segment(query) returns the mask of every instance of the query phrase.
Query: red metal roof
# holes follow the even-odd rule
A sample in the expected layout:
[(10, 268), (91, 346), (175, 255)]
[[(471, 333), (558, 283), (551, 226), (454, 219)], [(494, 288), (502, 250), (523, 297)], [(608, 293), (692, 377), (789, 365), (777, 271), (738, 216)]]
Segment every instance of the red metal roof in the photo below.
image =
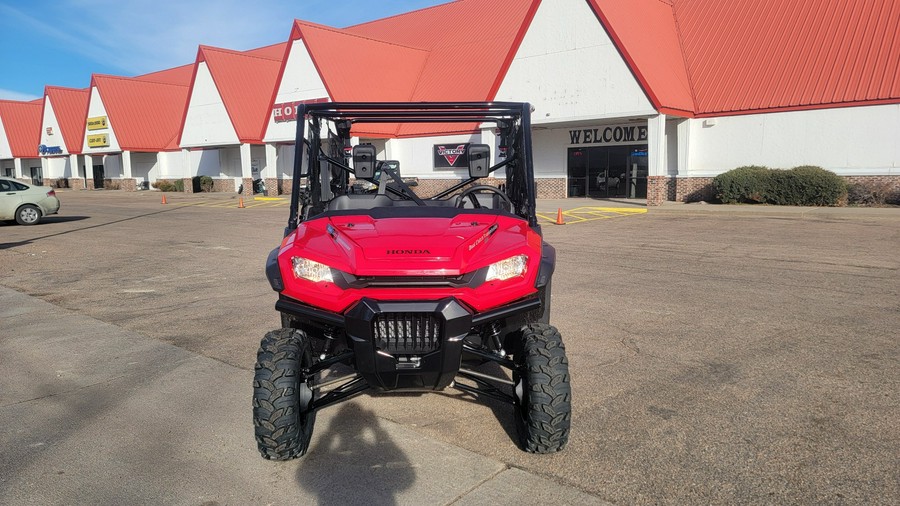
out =
[(0, 116), (14, 158), (34, 158), (38, 156), (38, 146), (40, 142), (42, 117), (42, 99), (26, 102), (4, 100), (0, 100)]
[[(492, 99), (500, 85), (540, 0), (460, 0), (342, 29), (328, 27), (296, 20), (290, 40), (303, 40), (332, 100), (341, 101), (480, 101)], [(404, 125), (398, 130), (395, 125), (367, 125), (365, 135), (409, 136), (472, 131), (476, 125)]]
[(148, 81), (141, 78), (129, 78), (94, 74), (91, 86), (96, 86), (105, 108), (120, 148), (124, 151), (138, 151), (151, 152), (179, 149), (175, 141), (181, 128), (181, 117), (188, 97), (189, 87), (184, 85)]
[(85, 128), (86, 117), (90, 93), (89, 89), (78, 89), (53, 86), (45, 86), (45, 98), (49, 98), (57, 120), (61, 129), (68, 154), (81, 154)]
[[(243, 143), (262, 143), (262, 138), (268, 117), (271, 112), (271, 100), (276, 81), (281, 65), (281, 57), (264, 56), (267, 52), (278, 53), (269, 46), (248, 52), (241, 52), (207, 46), (199, 46), (197, 62), (206, 62), (239, 139)], [(184, 107), (182, 121), (182, 128), (188, 110)]]
[(134, 78), (139, 80), (188, 86), (190, 85), (193, 72), (194, 64), (192, 63), (168, 69), (159, 71), (137, 76)]
[(244, 51), (244, 53), (249, 55), (277, 59), (280, 61), (284, 56), (288, 43), (286, 42), (283, 42), (274, 44)]
[(346, 28), (347, 32), (428, 50), (430, 54), (416, 85), (412, 101), (436, 100), (471, 101), (491, 100), (495, 95), (541, 0), (459, 0)]
[[(900, 102), (900, 2), (895, 0), (672, 0), (589, 0), (656, 107), (663, 112), (702, 116)], [(687, 102), (680, 67), (683, 62), (694, 107), (684, 113)]]

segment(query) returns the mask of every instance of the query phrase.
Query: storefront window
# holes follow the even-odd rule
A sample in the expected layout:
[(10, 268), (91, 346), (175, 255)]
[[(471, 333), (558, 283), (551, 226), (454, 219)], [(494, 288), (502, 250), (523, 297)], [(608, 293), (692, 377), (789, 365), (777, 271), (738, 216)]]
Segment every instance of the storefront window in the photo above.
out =
[(572, 148), (568, 149), (568, 197), (611, 198), (646, 198), (647, 184), (647, 150), (645, 144), (636, 146), (615, 146)]

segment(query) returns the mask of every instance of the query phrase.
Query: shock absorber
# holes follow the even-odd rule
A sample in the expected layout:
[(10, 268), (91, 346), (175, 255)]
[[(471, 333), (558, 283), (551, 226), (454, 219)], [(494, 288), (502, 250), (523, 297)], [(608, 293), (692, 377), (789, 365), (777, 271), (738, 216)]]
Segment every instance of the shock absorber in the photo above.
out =
[(501, 332), (501, 326), (499, 321), (493, 321), (485, 327), (484, 333), (486, 338), (489, 338), (497, 352), (501, 357), (505, 357), (506, 353), (502, 346), (500, 338)]

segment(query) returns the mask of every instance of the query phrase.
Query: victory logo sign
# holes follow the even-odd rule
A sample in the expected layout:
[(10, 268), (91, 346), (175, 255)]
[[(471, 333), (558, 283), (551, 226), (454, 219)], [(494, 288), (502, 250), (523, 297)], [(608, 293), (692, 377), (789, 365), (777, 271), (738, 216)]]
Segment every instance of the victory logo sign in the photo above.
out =
[(452, 166), (454, 165), (459, 156), (465, 154), (465, 145), (460, 145), (454, 148), (448, 148), (444, 146), (438, 146), (438, 154), (446, 159), (448, 163)]

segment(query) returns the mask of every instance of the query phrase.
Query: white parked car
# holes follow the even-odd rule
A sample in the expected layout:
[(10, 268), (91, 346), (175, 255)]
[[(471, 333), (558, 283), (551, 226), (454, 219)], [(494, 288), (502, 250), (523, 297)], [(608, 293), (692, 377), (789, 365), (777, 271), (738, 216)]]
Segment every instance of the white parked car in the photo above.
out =
[(33, 225), (37, 223), (45, 216), (56, 214), (60, 208), (60, 203), (53, 189), (49, 187), (29, 185), (9, 178), (0, 178), (0, 220), (15, 220), (22, 225)]

